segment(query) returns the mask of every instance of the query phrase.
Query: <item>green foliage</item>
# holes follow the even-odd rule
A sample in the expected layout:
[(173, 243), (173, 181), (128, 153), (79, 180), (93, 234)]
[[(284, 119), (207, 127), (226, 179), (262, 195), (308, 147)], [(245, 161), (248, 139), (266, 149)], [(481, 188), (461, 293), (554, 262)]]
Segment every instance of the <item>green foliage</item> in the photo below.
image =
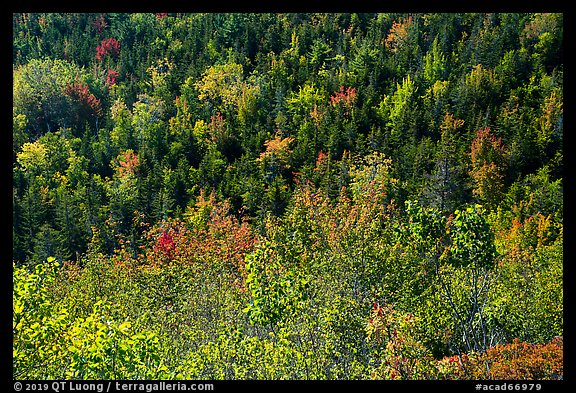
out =
[(377, 109), (377, 111), (384, 121), (389, 130), (390, 136), (390, 145), (397, 146), (404, 144), (406, 140), (412, 140), (416, 135), (416, 121), (417, 87), (409, 75), (402, 80), (402, 84), (398, 83), (394, 94), (384, 97)]
[(67, 128), (75, 124), (73, 120), (77, 114), (77, 110), (73, 105), (73, 99), (65, 90), (77, 81), (84, 82), (90, 81), (86, 71), (74, 63), (63, 60), (41, 59), (33, 59), (28, 63), (14, 69), (13, 82), (14, 109), (15, 113), (25, 115), (29, 121), (28, 126), (38, 134), (42, 131), (55, 131), (59, 127)]
[(13, 371), (15, 378), (28, 374), (34, 378), (38, 366), (49, 366), (62, 359), (57, 359), (60, 343), (56, 338), (64, 328), (67, 315), (66, 309), (55, 314), (47, 287), (54, 281), (55, 271), (59, 265), (52, 257), (47, 264), (37, 264), (31, 272), (24, 268), (13, 266)]
[(162, 366), (158, 351), (158, 338), (154, 333), (140, 332), (134, 332), (130, 322), (111, 324), (99, 309), (101, 304), (97, 302), (91, 315), (82, 320), (77, 320), (72, 326), (68, 327), (68, 332), (70, 343), (67, 349), (67, 354), (61, 354), (71, 360), (64, 377), (78, 379), (116, 379), (120, 378), (141, 379), (160, 379), (169, 375), (167, 368)]
[(435, 83), (436, 81), (440, 81), (445, 80), (446, 74), (446, 56), (442, 53), (438, 39), (438, 37), (435, 37), (432, 46), (432, 50), (427, 53), (424, 57), (425, 64), (424, 69), (424, 77), (427, 82), (431, 84)]
[(498, 266), (498, 274), (493, 284), (491, 313), (501, 326), (506, 336), (522, 339), (530, 337), (536, 342), (545, 342), (551, 337), (562, 334), (563, 306), (559, 299), (563, 299), (563, 271), (562, 267), (563, 255), (562, 243), (563, 235), (562, 225), (554, 220), (554, 215), (537, 214), (523, 219), (501, 216), (497, 219), (499, 227), (496, 238), (496, 243), (502, 256)]
[(432, 372), (431, 364), (433, 359), (430, 352), (420, 341), (417, 320), (412, 314), (403, 314), (397, 311), (390, 305), (382, 307), (375, 303), (366, 329), (369, 340), (374, 343), (374, 361), (376, 366), (372, 373), (371, 377), (375, 379), (430, 379)]
[(26, 128), (28, 120), (24, 114), (15, 114), (13, 117), (13, 154), (21, 149), (22, 145), (26, 142), (27, 138), (26, 137)]
[(251, 295), (251, 301), (248, 307), (244, 310), (252, 323), (264, 325), (273, 325), (301, 310), (302, 301), (306, 299), (306, 292), (307, 282), (305, 278), (299, 276), (297, 272), (282, 264), (281, 258), (274, 254), (273, 250), (269, 244), (263, 244), (252, 254), (247, 256), (244, 267), (247, 273), (246, 280), (246, 285)]
[(561, 343), (555, 336), (563, 336), (563, 16), (556, 13), (415, 13), (362, 14), (122, 13), (92, 14), (14, 13), (13, 20), (13, 371), (16, 379), (230, 379), (396, 379), (553, 378), (562, 373)]
[(456, 210), (451, 224), (450, 233), (451, 240), (450, 253), (450, 262), (456, 266), (462, 266), (470, 264), (483, 268), (493, 266), (496, 255), (496, 249), (494, 245), (494, 236), (488, 223), (485, 217), (485, 212), (479, 204), (468, 208), (464, 211)]
[(54, 285), (60, 264), (48, 257), (48, 263), (36, 265), (31, 273), (24, 268), (14, 266), (13, 291), (13, 372), (15, 377), (30, 379), (145, 379), (168, 377), (168, 370), (164, 367), (158, 353), (158, 338), (154, 333), (143, 331), (135, 331), (129, 321), (117, 322), (109, 318), (109, 307), (101, 300), (95, 301), (91, 312), (85, 317), (73, 318), (65, 304), (56, 302), (50, 287)]

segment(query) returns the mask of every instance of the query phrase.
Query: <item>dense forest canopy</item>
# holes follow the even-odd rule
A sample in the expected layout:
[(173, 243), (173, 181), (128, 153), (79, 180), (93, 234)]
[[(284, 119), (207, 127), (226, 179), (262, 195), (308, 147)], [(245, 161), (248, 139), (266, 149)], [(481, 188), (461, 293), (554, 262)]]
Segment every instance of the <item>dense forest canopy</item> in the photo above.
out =
[[(554, 379), (562, 375), (563, 273), (563, 15), (558, 13), (210, 13), (206, 14), (144, 13), (69, 14), (13, 13), (13, 157), (14, 375), (19, 378), (251, 378)], [(106, 338), (92, 351), (90, 339), (103, 331)], [(61, 346), (41, 347), (63, 332)], [(50, 329), (38, 330), (48, 320)]]

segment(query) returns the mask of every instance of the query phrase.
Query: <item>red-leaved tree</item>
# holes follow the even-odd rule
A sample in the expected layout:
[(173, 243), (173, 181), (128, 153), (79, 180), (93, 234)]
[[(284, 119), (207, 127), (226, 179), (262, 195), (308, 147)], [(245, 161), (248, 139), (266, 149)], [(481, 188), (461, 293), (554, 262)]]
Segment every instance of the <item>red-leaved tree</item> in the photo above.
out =
[(169, 231), (163, 230), (162, 229), (162, 233), (158, 241), (154, 246), (154, 250), (159, 253), (162, 254), (170, 261), (173, 259), (174, 255), (175, 243)]
[(120, 49), (120, 42), (113, 38), (104, 38), (98, 46), (96, 50), (96, 60), (101, 61), (108, 55), (114, 57), (118, 56)]
[(118, 71), (114, 70), (108, 70), (108, 72), (106, 76), (106, 82), (105, 80), (106, 85), (110, 87), (116, 84), (117, 83), (117, 79), (120, 75)]
[(90, 92), (88, 85), (79, 81), (77, 81), (65, 87), (64, 93), (69, 97), (70, 97), (73, 108), (74, 120), (77, 122), (94, 117), (100, 117), (102, 110), (101, 101)]

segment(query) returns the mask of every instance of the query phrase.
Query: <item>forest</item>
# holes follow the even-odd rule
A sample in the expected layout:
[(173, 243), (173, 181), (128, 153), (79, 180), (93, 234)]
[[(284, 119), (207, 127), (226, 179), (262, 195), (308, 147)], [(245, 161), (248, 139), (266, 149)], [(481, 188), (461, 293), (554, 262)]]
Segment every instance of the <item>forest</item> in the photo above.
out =
[(563, 13), (13, 13), (12, 280), (12, 374), (18, 380), (78, 379), (95, 380), (562, 380), (563, 371)]

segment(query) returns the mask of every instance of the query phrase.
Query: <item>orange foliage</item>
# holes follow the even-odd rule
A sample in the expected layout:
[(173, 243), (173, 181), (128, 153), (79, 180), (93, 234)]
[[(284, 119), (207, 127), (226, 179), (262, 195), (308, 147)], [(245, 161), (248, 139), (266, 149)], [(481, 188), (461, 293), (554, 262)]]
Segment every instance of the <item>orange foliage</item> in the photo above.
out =
[(137, 155), (130, 149), (129, 149), (119, 155), (118, 160), (118, 173), (121, 178), (124, 178), (129, 175), (134, 175), (135, 171), (138, 167), (140, 163)]
[(220, 112), (216, 112), (216, 114), (211, 116), (211, 120), (208, 126), (209, 136), (211, 141), (216, 144), (219, 145), (226, 139), (227, 135), (225, 120)]
[(288, 158), (292, 151), (289, 149), (289, 145), (295, 140), (291, 137), (282, 138), (278, 131), (273, 139), (269, 140), (264, 143), (266, 150), (260, 154), (259, 160), (261, 161), (269, 157), (273, 157), (281, 163), (284, 163)]
[(389, 33), (386, 37), (384, 44), (389, 49), (395, 52), (401, 47), (402, 47), (407, 40), (410, 26), (412, 25), (412, 18), (410, 15), (406, 20), (399, 22), (394, 21)]
[(490, 162), (494, 162), (499, 165), (504, 164), (504, 158), (507, 152), (507, 150), (500, 138), (491, 133), (490, 127), (486, 127), (477, 131), (476, 136), (471, 145), (471, 156), (472, 164), (474, 167), (483, 165)]
[(496, 244), (500, 245), (504, 251), (517, 252), (522, 251), (532, 253), (535, 249), (549, 244), (552, 237), (552, 225), (550, 216), (539, 213), (528, 217), (522, 221), (513, 218), (510, 227), (501, 229), (495, 233), (495, 238)]
[(563, 336), (557, 336), (550, 342), (542, 344), (535, 344), (515, 339), (512, 343), (496, 345), (481, 353), (472, 353), (447, 356), (440, 360), (433, 359), (418, 340), (414, 329), (416, 322), (412, 314), (404, 314), (397, 311), (390, 305), (381, 306), (374, 302), (368, 327), (368, 335), (386, 351), (381, 352), (380, 367), (374, 371), (374, 377), (379, 378), (406, 379), (419, 379), (514, 380), (538, 380), (563, 379)]
[(318, 154), (314, 170), (323, 174), (326, 172), (328, 163), (329, 163), (330, 157), (325, 153), (321, 150)]
[(199, 228), (189, 228), (184, 221), (176, 219), (170, 219), (151, 229), (147, 234), (149, 244), (155, 244), (152, 248), (146, 249), (144, 253), (139, 256), (139, 262), (142, 267), (159, 267), (170, 264), (179, 264), (193, 266), (199, 271), (209, 266), (217, 266), (225, 278), (231, 283), (243, 289), (245, 284), (244, 260), (247, 254), (251, 253), (258, 241), (255, 233), (246, 221), (237, 219), (234, 215), (229, 214), (230, 206), (227, 201), (222, 203), (215, 203), (205, 227)]
[(310, 113), (310, 116), (314, 122), (317, 127), (319, 126), (324, 117), (326, 112), (318, 108), (317, 104), (315, 102), (313, 109)]
[(446, 113), (444, 116), (442, 124), (440, 126), (440, 130), (443, 132), (447, 132), (454, 131), (459, 129), (464, 125), (465, 121), (461, 119), (455, 118), (453, 114)]
[(500, 199), (499, 197), (504, 187), (504, 168), (506, 164), (506, 160), (507, 150), (501, 139), (492, 134), (489, 127), (478, 130), (475, 139), (472, 141), (470, 154), (472, 167), (470, 174), (474, 181), (475, 185), (473, 192), (477, 197), (491, 205)]
[(496, 345), (483, 353), (466, 354), (449, 356), (435, 362), (435, 367), (437, 371), (436, 378), (441, 379), (493, 380), (540, 380), (563, 379), (563, 338), (560, 335), (547, 344), (533, 344), (526, 342), (522, 342), (517, 339), (512, 343)]
[[(309, 242), (302, 252), (301, 259), (305, 260), (314, 254), (315, 250), (328, 249), (338, 254), (346, 253), (352, 251), (343, 249), (344, 245), (354, 242), (359, 238), (363, 239), (368, 247), (376, 239), (375, 223), (381, 222), (388, 219), (395, 209), (394, 203), (386, 204), (381, 203), (386, 199), (387, 190), (383, 184), (374, 184), (366, 190), (366, 199), (361, 203), (354, 203), (348, 195), (347, 189), (343, 187), (337, 200), (333, 201), (327, 196), (324, 190), (318, 189), (310, 182), (300, 184), (294, 195), (292, 212), (286, 220), (293, 220), (307, 227), (299, 229), (307, 236)], [(318, 157), (318, 165), (317, 170), (322, 170), (322, 166), (327, 163), (327, 156), (321, 153)]]
[(521, 342), (517, 339), (512, 343), (496, 346), (488, 349), (485, 353), (480, 354), (462, 355), (463, 364), (467, 374), (467, 379), (516, 380), (536, 380), (563, 379), (563, 339), (560, 335), (550, 342), (545, 344), (533, 344), (525, 342)]
[(345, 89), (344, 86), (340, 86), (340, 90), (334, 93), (330, 98), (330, 105), (335, 106), (339, 104), (343, 105), (347, 108), (351, 108), (354, 104), (356, 100), (356, 89), (353, 87), (349, 87)]

